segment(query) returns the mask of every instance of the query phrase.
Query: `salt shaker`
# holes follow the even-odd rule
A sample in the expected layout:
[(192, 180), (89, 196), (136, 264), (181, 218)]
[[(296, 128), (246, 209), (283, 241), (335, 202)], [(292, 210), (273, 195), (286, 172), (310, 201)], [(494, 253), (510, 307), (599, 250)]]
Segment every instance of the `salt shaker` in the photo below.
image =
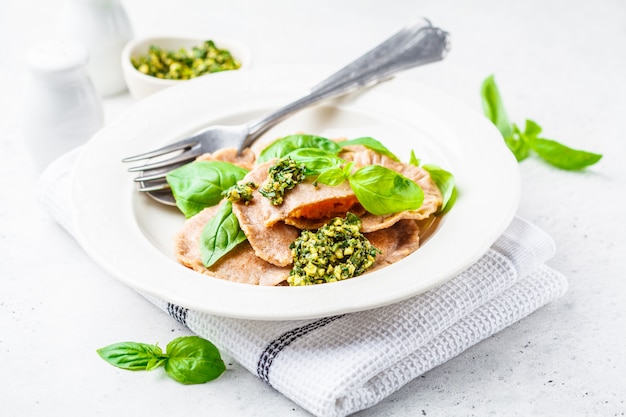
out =
[(103, 125), (104, 120), (102, 103), (86, 70), (88, 55), (83, 45), (70, 40), (52, 40), (41, 44), (33, 49), (28, 56), (29, 80), (24, 100), (22, 120), (22, 128), (24, 139), (38, 169), (43, 170), (48, 164), (61, 155), (89, 140)]
[(81, 43), (86, 48), (90, 58), (87, 69), (97, 91), (102, 96), (111, 96), (125, 91), (126, 87), (121, 66), (121, 53), (126, 43), (132, 39), (133, 31), (129, 18), (120, 0), (66, 0), (57, 25), (57, 36), (74, 40)]

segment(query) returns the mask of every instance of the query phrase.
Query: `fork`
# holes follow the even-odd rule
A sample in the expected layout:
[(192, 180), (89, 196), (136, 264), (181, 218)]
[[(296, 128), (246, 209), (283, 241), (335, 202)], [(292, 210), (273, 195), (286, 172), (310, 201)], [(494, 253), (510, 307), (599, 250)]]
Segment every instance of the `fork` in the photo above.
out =
[[(176, 205), (165, 178), (168, 172), (193, 160), (202, 154), (213, 152), (222, 148), (237, 148), (240, 152), (251, 145), (272, 127), (296, 112), (319, 102), (344, 95), (389, 79), (398, 72), (418, 66), (442, 60), (449, 50), (449, 33), (435, 27), (426, 19), (421, 18), (409, 24), (388, 39), (313, 87), (306, 95), (278, 109), (262, 118), (243, 125), (229, 126), (209, 126), (189, 137), (158, 149), (122, 159), (124, 163), (148, 160), (145, 164), (130, 167), (128, 171), (141, 173), (134, 180), (138, 185), (139, 191), (144, 192), (159, 202), (169, 205)], [(154, 158), (166, 156), (170, 153), (174, 156), (153, 162)]]

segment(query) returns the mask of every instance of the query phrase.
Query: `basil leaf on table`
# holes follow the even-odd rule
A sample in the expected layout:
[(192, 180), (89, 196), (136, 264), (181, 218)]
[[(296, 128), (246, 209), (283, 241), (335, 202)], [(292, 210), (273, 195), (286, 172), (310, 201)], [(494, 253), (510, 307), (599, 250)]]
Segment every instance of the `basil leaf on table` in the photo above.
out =
[(185, 384), (199, 384), (213, 380), (220, 376), (226, 369), (218, 349), (208, 340), (195, 336), (183, 336), (173, 340), (167, 345), (165, 354), (157, 345), (133, 342), (125, 342), (113, 344), (97, 350), (100, 357), (110, 364), (125, 370), (154, 370), (163, 364), (167, 374), (176, 381)]
[(406, 210), (414, 210), (419, 208), (422, 204), (424, 197), (423, 191), (418, 184), (395, 171), (378, 165), (372, 165), (361, 168), (349, 176), (348, 180), (350, 185), (361, 205), (369, 212), (376, 215), (382, 215), (394, 213)]
[(524, 132), (518, 126), (510, 122), (506, 113), (505, 108), (493, 75), (484, 80), (481, 87), (481, 96), (484, 113), (499, 130), (507, 146), (514, 155), (518, 162), (522, 161), (530, 155), (532, 149), (538, 156), (551, 165), (561, 169), (570, 170), (579, 170), (596, 163), (601, 159), (602, 155), (586, 151), (573, 149), (559, 142), (539, 137), (542, 129), (536, 122), (527, 119)]
[(245, 176), (248, 171), (245, 169), (230, 163), (221, 161), (195, 161), (178, 168), (168, 173), (166, 177), (176, 201), (176, 205), (187, 218), (191, 217), (206, 208), (217, 204), (222, 198), (222, 192), (234, 185)]
[(504, 138), (508, 138), (513, 136), (513, 129), (507, 114), (498, 88), (493, 75), (491, 75), (484, 80), (481, 87), (481, 92), (483, 111), (486, 116), (491, 120), (501, 133)]
[(97, 350), (100, 357), (112, 365), (127, 370), (150, 370), (159, 366), (165, 358), (160, 346), (133, 342), (123, 342), (110, 345)]
[(535, 122), (533, 120), (527, 119), (525, 123), (525, 128), (523, 133), (521, 133), (525, 138), (526, 140), (530, 142), (537, 138), (542, 131), (542, 127), (540, 126)]
[(335, 142), (323, 137), (309, 134), (297, 134), (295, 135), (289, 135), (277, 140), (261, 151), (257, 159), (257, 163), (265, 162), (275, 158), (282, 158), (294, 150), (302, 148), (316, 148), (332, 152), (336, 154), (341, 150), (341, 147)]
[(200, 252), (203, 264), (207, 267), (210, 267), (239, 244), (247, 239), (240, 227), (238, 219), (232, 211), (232, 202), (225, 200), (216, 213), (205, 226), (200, 237)]
[(518, 162), (522, 161), (528, 157), (530, 153), (530, 142), (529, 137), (522, 132), (516, 124), (513, 124), (513, 129), (514, 135), (509, 137), (504, 137), (504, 141), (515, 157)]
[(524, 131), (521, 131), (517, 125), (513, 123), (513, 136), (504, 138), (505, 142), (516, 158), (517, 161), (520, 162), (527, 158), (530, 154), (531, 146), (532, 143), (537, 137), (541, 133), (542, 129), (537, 123), (527, 118), (525, 125)]
[(226, 368), (218, 350), (212, 343), (205, 339), (195, 336), (180, 337), (171, 341), (166, 348), (168, 358), (164, 365), (165, 370), (170, 377), (183, 384), (201, 384), (217, 378), (224, 372)]
[(339, 141), (338, 144), (342, 147), (353, 145), (361, 145), (374, 151), (380, 154), (388, 157), (395, 161), (399, 161), (398, 157), (394, 154), (386, 147), (382, 143), (375, 139), (371, 137), (362, 137), (349, 140)]
[(567, 146), (553, 140), (542, 138), (536, 138), (531, 145), (532, 149), (543, 159), (552, 165), (561, 169), (568, 170), (579, 170), (596, 163), (601, 159), (602, 155), (585, 151), (573, 149)]

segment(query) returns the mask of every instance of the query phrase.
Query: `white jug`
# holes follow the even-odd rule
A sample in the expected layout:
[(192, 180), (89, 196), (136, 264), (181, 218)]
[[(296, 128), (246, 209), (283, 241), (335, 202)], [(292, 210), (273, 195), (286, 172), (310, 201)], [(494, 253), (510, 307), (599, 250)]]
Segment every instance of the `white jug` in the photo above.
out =
[(57, 27), (57, 36), (62, 39), (72, 39), (83, 44), (89, 55), (88, 72), (99, 94), (103, 96), (115, 95), (126, 90), (126, 86), (121, 67), (121, 53), (126, 43), (132, 39), (133, 31), (129, 18), (120, 0), (66, 0)]

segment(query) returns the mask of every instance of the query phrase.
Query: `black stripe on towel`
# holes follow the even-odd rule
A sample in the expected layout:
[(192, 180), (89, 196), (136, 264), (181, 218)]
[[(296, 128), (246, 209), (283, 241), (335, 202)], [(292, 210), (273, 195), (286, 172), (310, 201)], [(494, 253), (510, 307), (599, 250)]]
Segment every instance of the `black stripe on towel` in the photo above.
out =
[(291, 330), (283, 334), (279, 337), (270, 342), (260, 356), (257, 366), (257, 374), (262, 380), (269, 384), (269, 371), (274, 359), (282, 350), (298, 338), (307, 334), (314, 330), (318, 329), (339, 318), (344, 317), (342, 315), (328, 317), (312, 322), (308, 324)]
[(167, 307), (167, 312), (171, 317), (175, 319), (180, 323), (186, 326), (186, 321), (187, 317), (188, 309), (168, 302)]

